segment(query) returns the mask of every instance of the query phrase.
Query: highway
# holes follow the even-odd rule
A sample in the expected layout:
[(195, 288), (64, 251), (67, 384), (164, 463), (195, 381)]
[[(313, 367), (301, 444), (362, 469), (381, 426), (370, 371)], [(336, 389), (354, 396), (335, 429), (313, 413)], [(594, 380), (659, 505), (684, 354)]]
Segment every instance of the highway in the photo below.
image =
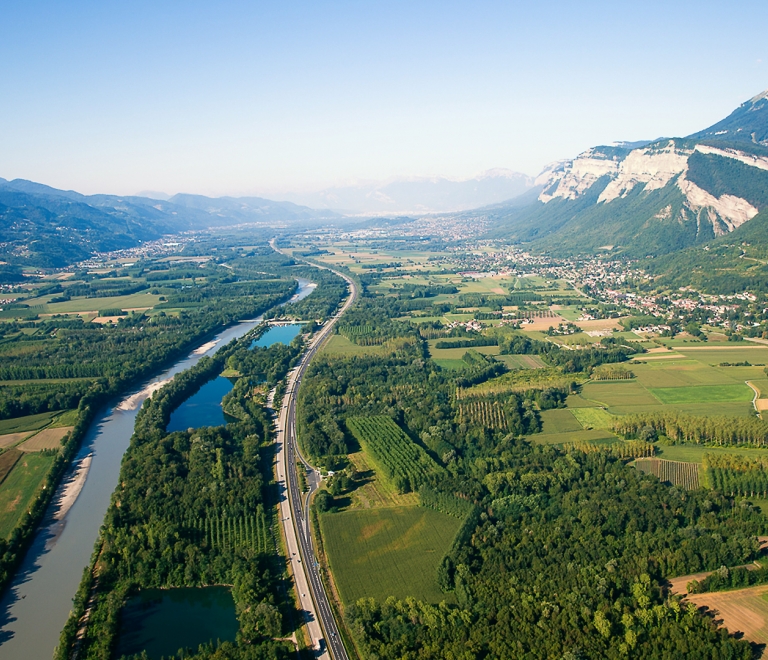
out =
[[(311, 644), (317, 658), (336, 660), (348, 660), (326, 592), (319, 573), (319, 566), (314, 552), (310, 527), (309, 502), (312, 494), (321, 483), (321, 475), (303, 457), (298, 446), (296, 428), (296, 397), (303, 377), (312, 359), (331, 334), (334, 325), (356, 300), (358, 292), (354, 281), (341, 273), (328, 269), (347, 280), (350, 294), (341, 309), (316, 332), (298, 365), (288, 374), (285, 394), (276, 423), (276, 473), (280, 496), (280, 515), (285, 535), (288, 555), (291, 565), (298, 598), (304, 614)], [(299, 485), (296, 467), (297, 459), (305, 466), (310, 490), (303, 498)]]

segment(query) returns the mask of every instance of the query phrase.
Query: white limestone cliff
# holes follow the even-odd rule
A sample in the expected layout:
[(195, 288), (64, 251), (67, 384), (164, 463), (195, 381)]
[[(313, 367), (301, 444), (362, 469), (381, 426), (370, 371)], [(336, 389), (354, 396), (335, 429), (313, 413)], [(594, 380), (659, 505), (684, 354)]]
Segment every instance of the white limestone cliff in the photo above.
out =
[(685, 198), (685, 207), (700, 217), (710, 218), (716, 235), (730, 232), (757, 215), (758, 209), (744, 199), (728, 194), (716, 197), (687, 179), (688, 159), (695, 151), (734, 159), (749, 166), (768, 171), (768, 158), (729, 148), (719, 148), (698, 144), (693, 147), (682, 146), (671, 139), (664, 143), (658, 143), (632, 150), (623, 158), (603, 152), (598, 148), (587, 150), (573, 160), (551, 163), (534, 182), (544, 188), (538, 199), (545, 204), (556, 198), (575, 200), (583, 195), (602, 177), (608, 176), (611, 180), (599, 196), (597, 203), (608, 204), (626, 196), (640, 184), (646, 193), (664, 188), (674, 181)]

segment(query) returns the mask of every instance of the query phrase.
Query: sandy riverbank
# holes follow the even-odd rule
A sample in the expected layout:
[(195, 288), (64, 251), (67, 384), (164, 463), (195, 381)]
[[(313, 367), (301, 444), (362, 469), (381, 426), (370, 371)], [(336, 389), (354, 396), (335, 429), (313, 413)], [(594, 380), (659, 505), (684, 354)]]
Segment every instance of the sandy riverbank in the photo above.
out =
[(202, 355), (217, 345), (218, 341), (211, 341), (202, 345), (196, 349), (191, 353), (194, 355)]
[(140, 406), (145, 399), (151, 397), (153, 393), (160, 389), (172, 379), (167, 379), (151, 383), (147, 387), (123, 400), (115, 407), (119, 410), (133, 410)]
[(92, 453), (81, 460), (72, 477), (65, 485), (63, 491), (56, 504), (58, 508), (53, 516), (55, 520), (62, 520), (77, 499), (85, 483), (92, 460)]

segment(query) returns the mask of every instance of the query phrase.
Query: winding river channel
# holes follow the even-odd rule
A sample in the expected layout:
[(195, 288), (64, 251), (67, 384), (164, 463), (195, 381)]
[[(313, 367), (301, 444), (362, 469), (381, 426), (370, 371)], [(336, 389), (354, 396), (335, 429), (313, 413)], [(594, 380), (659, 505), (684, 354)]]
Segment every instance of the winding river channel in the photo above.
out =
[[(28, 659), (43, 660), (51, 658), (69, 614), (83, 571), (88, 564), (112, 494), (117, 484), (122, 457), (128, 447), (137, 413), (145, 399), (175, 375), (193, 366), (204, 356), (210, 356), (233, 339), (243, 336), (262, 322), (260, 317), (229, 327), (173, 365), (120, 398), (97, 415), (88, 432), (68, 474), (62, 481), (30, 548), (16, 576), (0, 602), (0, 659), (17, 660)], [(306, 280), (298, 279), (299, 287), (291, 302), (304, 298), (314, 290), (315, 285)]]

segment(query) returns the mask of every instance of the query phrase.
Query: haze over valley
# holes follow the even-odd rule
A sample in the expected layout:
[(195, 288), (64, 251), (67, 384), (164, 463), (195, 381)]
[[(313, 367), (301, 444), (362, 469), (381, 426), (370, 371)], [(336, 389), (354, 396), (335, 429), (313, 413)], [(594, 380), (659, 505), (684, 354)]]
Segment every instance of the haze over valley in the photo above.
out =
[(75, 2), (8, 6), (0, 23), (3, 90), (0, 145), (0, 660), (370, 660), (760, 659), (768, 642), (768, 93), (765, 3), (580, 3), (201, 3), (92, 6)]

